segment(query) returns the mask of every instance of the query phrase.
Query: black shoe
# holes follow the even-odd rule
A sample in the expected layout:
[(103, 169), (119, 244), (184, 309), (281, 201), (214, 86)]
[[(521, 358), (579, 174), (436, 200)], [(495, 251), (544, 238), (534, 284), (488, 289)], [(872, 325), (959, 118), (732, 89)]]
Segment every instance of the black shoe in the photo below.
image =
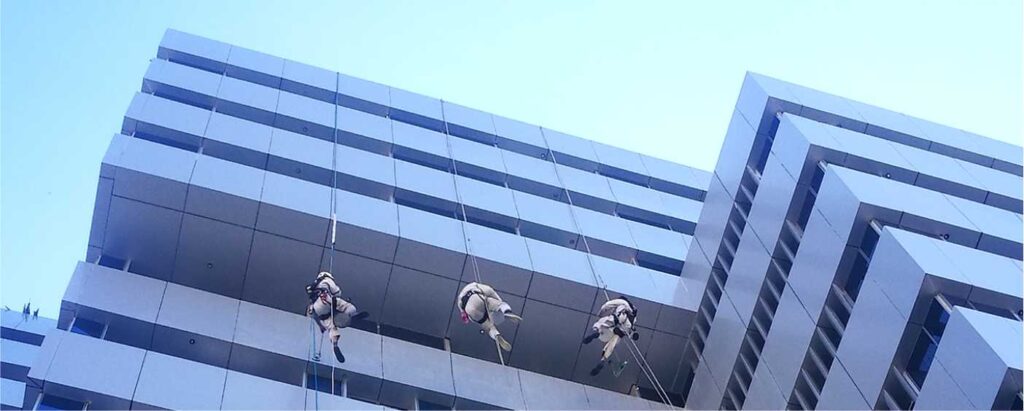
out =
[(345, 362), (345, 358), (340, 349), (338, 346), (334, 346), (333, 350), (337, 360), (340, 364)]
[(590, 371), (590, 376), (596, 376), (600, 373), (604, 366), (604, 361), (603, 361), (599, 363)]
[(353, 320), (361, 320), (366, 318), (369, 316), (368, 312), (364, 311), (359, 311), (350, 318)]
[(599, 334), (595, 332), (586, 336), (583, 340), (583, 344), (588, 344), (593, 341), (593, 340), (599, 336)]

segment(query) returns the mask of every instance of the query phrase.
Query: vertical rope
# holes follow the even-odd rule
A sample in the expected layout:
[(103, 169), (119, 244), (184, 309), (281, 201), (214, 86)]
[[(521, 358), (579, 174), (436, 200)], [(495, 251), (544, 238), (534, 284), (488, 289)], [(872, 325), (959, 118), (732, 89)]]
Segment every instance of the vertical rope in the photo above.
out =
[[(336, 248), (337, 212), (337, 159), (338, 137), (338, 92), (340, 85), (340, 73), (336, 73), (335, 96), (333, 106), (334, 111), (333, 126), (332, 165), (332, 180), (331, 197), (330, 201), (331, 205), (331, 248), (329, 260), (329, 272), (334, 275), (333, 267)], [(337, 328), (334, 316), (335, 309), (334, 305), (337, 297), (332, 296), (331, 307), (331, 326)], [(335, 385), (335, 373), (332, 366), (331, 377), (331, 391), (333, 395)], [(337, 348), (337, 342), (332, 341), (333, 345)], [(339, 334), (340, 341), (340, 330), (338, 330)], [(340, 293), (340, 285), (338, 288)]]
[[(565, 184), (558, 169), (558, 163), (553, 151), (552, 152), (549, 147), (548, 152), (554, 165), (556, 177), (560, 185), (565, 192), (573, 221), (574, 227), (582, 240), (587, 256), (587, 260), (596, 284), (601, 290), (607, 301), (611, 300), (610, 296), (607, 290), (607, 285), (598, 273), (593, 261), (593, 256), (587, 238), (580, 225), (574, 209), (571, 192)], [(620, 338), (627, 341), (627, 348), (645, 376), (655, 389), (662, 402), (672, 407), (674, 407), (667, 393), (656, 376), (637, 345), (631, 338)], [(543, 128), (540, 128), (542, 138), (547, 146), (546, 136)]]
[(453, 173), (453, 180), (456, 197), (461, 213), (460, 221), (465, 242), (468, 254), (470, 257), (476, 283), (482, 283), (478, 263), (475, 255), (472, 250), (472, 242), (465, 225), (468, 223), (465, 205), (462, 199), (458, 183), (458, 171), (457, 162), (454, 157), (451, 142), (451, 136), (449, 133), (448, 125), (445, 114), (443, 100), (442, 102), (442, 119), (445, 129), (446, 146), (448, 155), (452, 165)]
[[(472, 247), (472, 241), (467, 229), (468, 217), (464, 201), (462, 199), (458, 181), (459, 176), (457, 162), (454, 156), (451, 141), (451, 137), (449, 130), (444, 108), (444, 102), (442, 99), (442, 119), (445, 129), (445, 139), (448, 156), (452, 166), (454, 189), (461, 214), (460, 223), (466, 247), (466, 251), (469, 256), (473, 271), (476, 283), (482, 283), (478, 262)], [(495, 338), (495, 343), (500, 363), (505, 366), (504, 358), (499, 341)], [(487, 300), (484, 298), (484, 309), (489, 312)]]

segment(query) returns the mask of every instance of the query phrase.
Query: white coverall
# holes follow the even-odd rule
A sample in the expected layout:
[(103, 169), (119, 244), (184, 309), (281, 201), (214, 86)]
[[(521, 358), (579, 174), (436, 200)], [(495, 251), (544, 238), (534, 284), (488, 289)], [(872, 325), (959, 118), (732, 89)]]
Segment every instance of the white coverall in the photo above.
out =
[(340, 335), (340, 329), (349, 326), (354, 315), (357, 311), (354, 305), (339, 297), (340, 289), (331, 276), (325, 276), (321, 275), (311, 290), (311, 298), (314, 298), (307, 311), (317, 322), (322, 332), (329, 331), (332, 344), (337, 346)]
[(602, 362), (608, 359), (614, 350), (621, 336), (628, 336), (634, 334), (633, 323), (635, 320), (636, 310), (628, 301), (621, 298), (617, 298), (604, 303), (601, 307), (598, 314), (599, 318), (592, 326), (593, 331), (596, 333), (599, 340), (605, 343), (602, 352)]
[(503, 301), (493, 288), (485, 284), (473, 282), (466, 285), (459, 294), (456, 301), (464, 322), (471, 320), (479, 324), (482, 330), (488, 334), (505, 351), (511, 351), (511, 344), (500, 335), (497, 326), (507, 319), (517, 322), (521, 320), (519, 316), (512, 313), (509, 305)]

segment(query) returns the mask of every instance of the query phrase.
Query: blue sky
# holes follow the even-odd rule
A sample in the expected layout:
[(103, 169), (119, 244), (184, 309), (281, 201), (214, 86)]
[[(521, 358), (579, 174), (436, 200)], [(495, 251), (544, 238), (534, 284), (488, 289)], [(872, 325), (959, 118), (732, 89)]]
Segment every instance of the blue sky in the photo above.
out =
[(593, 2), (587, 1), (302, 2), (152, 1), (54, 2), (6, 0), (0, 3), (0, 304), (17, 308), (30, 299), (46, 315), (55, 317), (63, 291), (76, 263), (85, 254), (100, 161), (166, 28), (170, 27), (406, 89), (705, 169), (712, 169), (745, 71), (754, 71), (1021, 145), (1021, 2), (1016, 0), (962, 1)]

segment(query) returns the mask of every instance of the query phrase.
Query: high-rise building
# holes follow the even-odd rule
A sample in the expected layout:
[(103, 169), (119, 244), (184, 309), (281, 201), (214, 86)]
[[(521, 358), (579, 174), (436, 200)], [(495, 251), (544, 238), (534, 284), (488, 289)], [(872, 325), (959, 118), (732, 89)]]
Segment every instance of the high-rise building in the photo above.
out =
[[(57, 326), (45, 339), (29, 372), (22, 407), (169, 408), (635, 409), (664, 408), (662, 401), (689, 408), (875, 408), (951, 405), (962, 409), (1019, 405), (1021, 385), (1021, 148), (753, 74), (747, 76), (714, 174), (326, 70), (171, 30), (166, 34), (102, 162), (88, 250), (64, 293)], [(306, 311), (305, 286), (324, 270), (333, 271), (347, 298), (370, 315), (342, 332), (343, 364), (336, 361)], [(499, 326), (513, 348), (504, 354), (472, 323), (463, 325), (455, 301), (460, 288), (472, 280), (491, 284), (524, 320)], [(638, 307), (639, 340), (622, 342), (601, 374), (590, 376), (602, 344), (582, 343), (603, 301), (625, 295)]]
[[(27, 376), (47, 333), (56, 328), (56, 321), (52, 319), (39, 317), (6, 308), (0, 312), (0, 364), (0, 410), (19, 409), (23, 408)], [(30, 401), (28, 407), (32, 406), (35, 402)]]
[[(44, 395), (93, 404), (89, 408), (144, 406), (171, 408), (314, 408), (386, 406), (400, 408), (648, 408), (653, 386), (623, 343), (607, 369), (595, 378), (588, 373), (599, 362), (601, 343), (581, 343), (606, 295), (630, 295), (639, 310), (640, 339), (635, 343), (677, 405), (682, 402), (676, 377), (703, 283), (678, 277), (700, 210), (709, 173), (394, 88), (175, 31), (168, 31), (103, 160), (88, 254), (77, 267), (63, 299), (58, 327), (30, 375)], [(348, 361), (338, 364), (327, 346), (319, 367), (312, 367), (310, 347), (323, 341), (306, 313), (305, 285), (332, 262), (344, 296), (370, 315), (344, 332), (341, 344)], [(494, 342), (474, 324), (462, 324), (455, 303), (460, 287), (477, 279), (495, 287), (524, 321), (500, 326), (513, 348), (500, 359)], [(330, 246), (332, 214), (337, 216), (336, 251)]]
[(808, 409), (896, 409), (923, 408), (981, 409), (1021, 407), (1022, 209), (1022, 148), (761, 76), (749, 75), (744, 82), (683, 270), (682, 277), (707, 282), (685, 361), (695, 373), (686, 404), (689, 408)]

